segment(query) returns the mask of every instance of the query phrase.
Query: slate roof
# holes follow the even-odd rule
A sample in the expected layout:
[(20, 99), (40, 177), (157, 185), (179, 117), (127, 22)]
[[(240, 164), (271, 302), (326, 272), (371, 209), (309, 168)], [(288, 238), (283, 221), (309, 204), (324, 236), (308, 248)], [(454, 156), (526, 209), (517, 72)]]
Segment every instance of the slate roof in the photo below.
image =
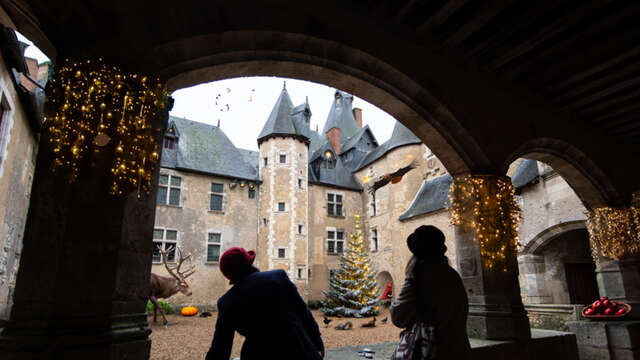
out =
[(349, 138), (355, 135), (360, 129), (353, 115), (352, 108), (353, 95), (337, 90), (336, 90), (331, 108), (323, 129), (322, 134), (326, 135), (327, 132), (332, 128), (336, 127), (340, 129), (340, 143), (343, 144)]
[[(306, 125), (299, 117), (293, 118), (292, 114), (301, 110), (299, 106), (294, 108), (285, 86), (282, 90), (266, 122), (257, 139), (259, 144), (268, 138), (274, 136), (293, 136), (302, 138), (308, 140), (309, 132), (308, 122)], [(300, 106), (305, 106), (308, 108), (308, 103)]]
[(325, 142), (327, 142), (326, 138), (322, 137), (317, 131), (310, 131), (309, 137), (310, 141), (309, 148), (309, 152), (310, 154), (314, 152), (320, 147), (324, 145)]
[(346, 139), (345, 143), (341, 145), (340, 151), (341, 150), (340, 154), (343, 154), (350, 150), (357, 145), (358, 142), (367, 131), (373, 140), (376, 147), (379, 146), (376, 139), (368, 125), (366, 125), (360, 129), (352, 136)]
[(540, 175), (538, 170), (537, 161), (532, 159), (524, 159), (514, 173), (512, 177), (512, 183), (516, 189), (523, 187), (532, 183), (536, 181)]
[[(309, 182), (327, 185), (360, 191), (362, 190), (362, 186), (357, 182), (353, 173), (347, 169), (339, 156), (336, 156), (331, 145), (327, 140), (325, 143), (316, 150), (309, 158)], [(320, 167), (317, 173), (314, 170), (312, 164), (316, 161), (324, 161), (324, 154), (328, 149), (334, 154), (335, 166), (332, 170), (327, 167)]]
[(400, 122), (396, 121), (391, 137), (384, 143), (367, 154), (362, 160), (360, 164), (356, 167), (356, 171), (366, 166), (379, 159), (391, 150), (402, 146), (422, 143), (422, 141)]
[(259, 165), (259, 153), (260, 152), (251, 150), (243, 149), (238, 148), (238, 150), (242, 155), (246, 163), (255, 168), (256, 169), (258, 169)]
[(421, 215), (446, 208), (450, 205), (449, 200), (449, 190), (452, 180), (452, 176), (448, 174), (426, 181), (425, 180), (409, 208), (404, 213), (400, 215), (399, 220), (406, 220)]
[(180, 134), (175, 150), (163, 149), (161, 166), (183, 170), (189, 170), (209, 174), (242, 179), (259, 181), (258, 168), (244, 159), (254, 156), (247, 151), (243, 152), (236, 148), (219, 127), (198, 122), (174, 117), (169, 117), (170, 125), (174, 125)]

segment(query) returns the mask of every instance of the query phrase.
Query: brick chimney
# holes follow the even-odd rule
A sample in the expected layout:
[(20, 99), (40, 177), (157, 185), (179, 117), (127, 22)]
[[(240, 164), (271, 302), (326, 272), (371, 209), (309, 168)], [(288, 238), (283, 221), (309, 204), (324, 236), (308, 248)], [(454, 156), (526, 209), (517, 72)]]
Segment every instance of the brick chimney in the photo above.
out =
[(336, 155), (340, 154), (340, 129), (336, 127), (332, 127), (334, 128), (329, 129), (326, 134), (327, 139), (331, 145)]
[(362, 122), (362, 109), (358, 108), (353, 108), (352, 111), (356, 122), (359, 128), (361, 128), (363, 127)]

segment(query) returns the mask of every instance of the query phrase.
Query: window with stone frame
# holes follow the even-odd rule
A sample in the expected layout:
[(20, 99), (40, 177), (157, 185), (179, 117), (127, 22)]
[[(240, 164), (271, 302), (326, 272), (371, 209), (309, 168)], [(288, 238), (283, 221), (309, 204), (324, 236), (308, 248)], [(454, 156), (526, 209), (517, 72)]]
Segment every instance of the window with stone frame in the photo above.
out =
[(269, 165), (268, 164), (268, 157), (264, 157), (263, 160), (264, 167), (265, 166)]
[(279, 162), (282, 164), (286, 164), (286, 154), (280, 154), (279, 157)]
[(157, 194), (157, 204), (166, 205), (180, 206), (180, 202), (181, 184), (182, 184), (181, 177), (165, 174), (161, 174), (159, 178), (159, 184)]
[(284, 202), (279, 202), (278, 205), (278, 210), (279, 212), (283, 212), (286, 211), (286, 203)]
[(339, 254), (343, 253), (344, 249), (344, 230), (340, 229), (331, 228), (327, 228), (327, 252), (330, 254)]
[(167, 136), (165, 137), (164, 138), (164, 148), (167, 149), (174, 149), (175, 145), (175, 138)]
[(207, 232), (207, 255), (206, 262), (218, 262), (219, 260), (222, 245), (221, 240), (221, 234), (216, 232)]
[(374, 229), (371, 229), (371, 252), (376, 252), (379, 250), (378, 235), (378, 231), (376, 228), (372, 228)]
[(178, 241), (178, 231), (174, 230), (159, 228), (154, 228), (153, 237), (152, 262), (155, 264), (162, 264), (162, 257), (160, 250), (161, 248), (164, 252), (173, 246), (172, 251), (168, 254), (167, 259), (168, 262), (175, 262), (176, 249)]
[(297, 268), (297, 277), (298, 279), (302, 279), (303, 277), (304, 272), (304, 268)]
[(370, 201), (370, 215), (371, 217), (376, 216), (377, 209), (376, 200), (376, 194), (375, 190), (370, 193), (372, 195), (369, 197)]
[(248, 198), (253, 199), (255, 198), (255, 189), (249, 189), (248, 192)]
[(282, 259), (286, 258), (286, 248), (278, 248), (278, 258)]
[(215, 211), (223, 211), (224, 187), (223, 183), (211, 183), (210, 196), (210, 210)]
[(330, 216), (341, 216), (339, 217), (345, 216), (344, 212), (343, 203), (343, 195), (336, 193), (327, 193), (327, 214)]

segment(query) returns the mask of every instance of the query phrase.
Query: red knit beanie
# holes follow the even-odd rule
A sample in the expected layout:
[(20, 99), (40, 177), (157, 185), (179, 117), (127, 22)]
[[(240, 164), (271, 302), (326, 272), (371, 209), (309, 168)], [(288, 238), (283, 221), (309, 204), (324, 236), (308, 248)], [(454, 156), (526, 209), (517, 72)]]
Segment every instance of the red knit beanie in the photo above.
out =
[(221, 257), (219, 263), (219, 267), (224, 276), (233, 282), (241, 275), (245, 274), (249, 269), (253, 263), (256, 255), (253, 250), (248, 251), (240, 247), (232, 247), (224, 252)]

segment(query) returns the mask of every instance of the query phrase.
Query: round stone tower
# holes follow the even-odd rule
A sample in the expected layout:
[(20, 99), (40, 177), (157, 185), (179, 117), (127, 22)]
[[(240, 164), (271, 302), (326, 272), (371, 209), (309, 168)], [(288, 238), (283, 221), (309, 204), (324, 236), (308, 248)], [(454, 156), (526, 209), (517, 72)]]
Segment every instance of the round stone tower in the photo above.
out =
[(259, 171), (262, 182), (260, 189), (257, 258), (257, 266), (263, 270), (272, 269), (284, 269), (302, 292), (306, 292), (309, 271), (308, 246), (308, 158), (310, 109), (307, 102), (294, 108), (285, 86), (282, 91), (258, 138), (259, 152)]

